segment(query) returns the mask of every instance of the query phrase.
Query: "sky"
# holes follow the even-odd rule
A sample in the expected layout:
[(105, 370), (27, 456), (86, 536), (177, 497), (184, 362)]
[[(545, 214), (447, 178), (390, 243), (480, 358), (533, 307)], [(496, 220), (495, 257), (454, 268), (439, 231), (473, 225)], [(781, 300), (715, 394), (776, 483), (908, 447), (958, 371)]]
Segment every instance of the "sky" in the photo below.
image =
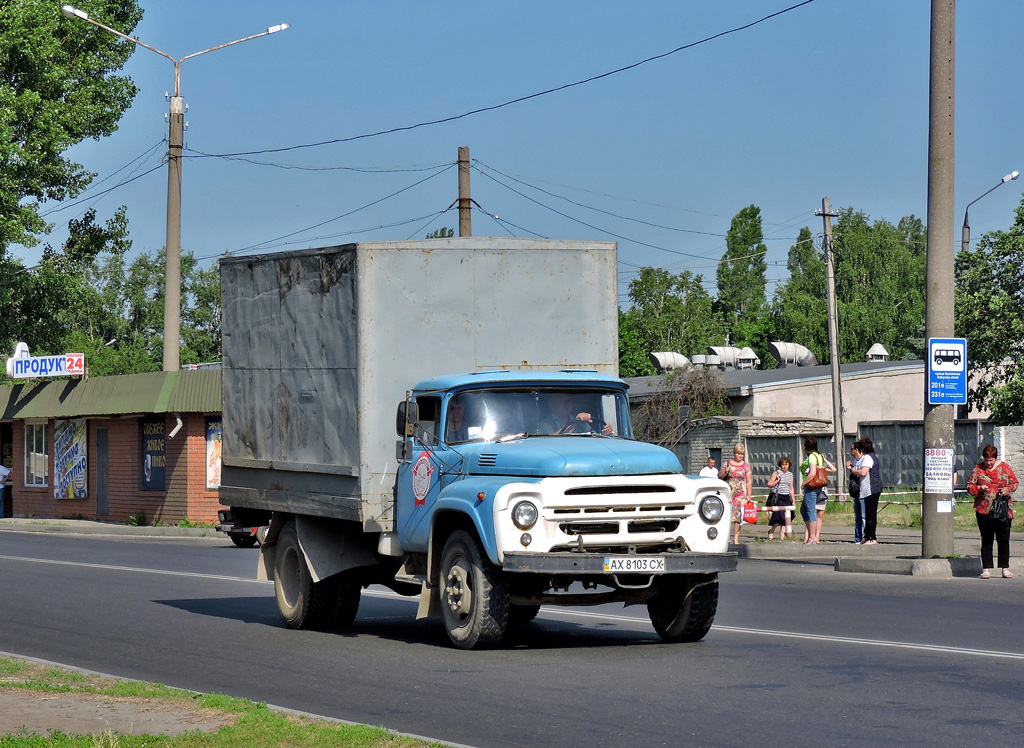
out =
[[(644, 265), (702, 274), (710, 294), (732, 216), (750, 204), (760, 207), (765, 237), (769, 295), (786, 278), (786, 254), (804, 225), (820, 235), (822, 199), (863, 212), (873, 221), (927, 216), (930, 3), (910, 0), (648, 0), (639, 4), (591, 0), (454, 3), (414, 1), (139, 0), (145, 15), (133, 35), (176, 59), (287, 22), (289, 29), (186, 60), (181, 65), (181, 93), (188, 107), (182, 182), (181, 248), (208, 264), (225, 253), (244, 254), (364, 241), (404, 240), (459, 223), (456, 209), (458, 147), (470, 148), (474, 235), (618, 241), (620, 303), (627, 303), (628, 283)], [(964, 207), (1014, 169), (1024, 170), (1024, 104), (1014, 71), (1024, 70), (1024, 3), (1014, 0), (958, 3), (956, 19), (955, 231), (958, 243)], [(123, 68), (140, 90), (115, 135), (75, 146), (67, 155), (98, 175), (92, 188), (75, 200), (42, 206), (55, 230), (42, 242), (60, 246), (69, 221), (93, 207), (102, 222), (125, 204), (134, 251), (155, 255), (166, 243), (166, 91), (173, 90), (173, 64), (140, 47)], [(1003, 186), (969, 208), (972, 238), (1010, 227), (1024, 187), (1023, 179)], [(38, 261), (42, 246), (10, 248), (28, 266)]]

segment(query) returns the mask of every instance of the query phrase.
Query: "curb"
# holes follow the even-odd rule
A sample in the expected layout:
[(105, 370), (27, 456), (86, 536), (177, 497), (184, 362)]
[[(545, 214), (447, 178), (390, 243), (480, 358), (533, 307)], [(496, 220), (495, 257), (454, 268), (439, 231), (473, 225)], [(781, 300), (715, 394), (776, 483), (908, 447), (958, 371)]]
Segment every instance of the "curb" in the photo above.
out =
[(34, 520), (18, 518), (14, 519), (0, 519), (0, 531), (31, 533), (54, 533), (97, 536), (174, 537), (190, 537), (215, 539), (227, 537), (212, 528), (188, 528), (172, 526), (135, 526), (79, 520), (68, 520), (44, 519)]

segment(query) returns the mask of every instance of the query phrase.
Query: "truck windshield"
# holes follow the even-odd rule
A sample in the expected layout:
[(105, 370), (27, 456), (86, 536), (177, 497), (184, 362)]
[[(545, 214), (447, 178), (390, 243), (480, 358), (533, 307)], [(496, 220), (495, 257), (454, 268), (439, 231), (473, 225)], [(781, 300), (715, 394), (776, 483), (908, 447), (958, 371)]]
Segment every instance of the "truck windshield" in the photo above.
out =
[(627, 399), (622, 391), (591, 388), (539, 388), (525, 389), (502, 388), (461, 392), (448, 400), (445, 416), (444, 441), (450, 444), (477, 441), (488, 441), (521, 434), (530, 436), (588, 434), (632, 438)]

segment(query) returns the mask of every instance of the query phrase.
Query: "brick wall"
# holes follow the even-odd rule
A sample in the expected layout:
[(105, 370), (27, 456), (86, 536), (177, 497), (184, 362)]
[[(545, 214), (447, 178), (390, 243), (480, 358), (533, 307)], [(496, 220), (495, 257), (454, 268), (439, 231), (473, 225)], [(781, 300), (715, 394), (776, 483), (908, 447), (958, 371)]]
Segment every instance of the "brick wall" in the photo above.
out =
[[(219, 507), (218, 490), (206, 488), (206, 416), (199, 414), (184, 414), (182, 428), (174, 438), (165, 438), (167, 461), (165, 491), (143, 491), (141, 469), (141, 417), (88, 418), (87, 468), (88, 496), (84, 499), (55, 499), (54, 494), (54, 463), (53, 420), (46, 423), (49, 448), (47, 487), (25, 487), (24, 482), (25, 423), (19, 421), (13, 424), (12, 435), (14, 463), (13, 510), (16, 516), (59, 518), (81, 518), (125, 522), (140, 512), (144, 514), (147, 523), (177, 524), (186, 518), (194, 522), (216, 522)], [(107, 513), (97, 513), (97, 430), (106, 427), (108, 434), (108, 454)], [(177, 423), (173, 415), (165, 418), (165, 434), (169, 434)]]

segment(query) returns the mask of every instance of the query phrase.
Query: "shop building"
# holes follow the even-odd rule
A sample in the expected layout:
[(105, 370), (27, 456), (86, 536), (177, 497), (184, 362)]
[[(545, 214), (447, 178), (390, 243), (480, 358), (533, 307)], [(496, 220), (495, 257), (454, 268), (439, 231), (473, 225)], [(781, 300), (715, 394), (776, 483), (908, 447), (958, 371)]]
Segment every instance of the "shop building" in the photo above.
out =
[(221, 372), (217, 368), (103, 377), (29, 381), (0, 387), (0, 462), (13, 470), (3, 505), (3, 516), (93, 519), (104, 521), (177, 524), (185, 520), (210, 523), (217, 521), (221, 434)]

